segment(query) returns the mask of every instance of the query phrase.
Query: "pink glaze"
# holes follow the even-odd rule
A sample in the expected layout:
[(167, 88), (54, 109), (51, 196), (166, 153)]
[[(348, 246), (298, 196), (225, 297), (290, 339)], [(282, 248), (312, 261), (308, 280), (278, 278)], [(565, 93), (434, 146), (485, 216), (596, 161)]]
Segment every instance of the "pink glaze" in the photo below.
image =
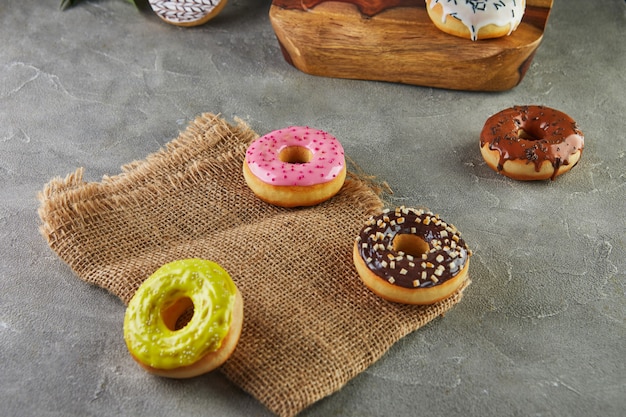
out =
[[(246, 162), (251, 173), (265, 183), (278, 186), (310, 186), (331, 181), (339, 175), (345, 166), (344, 150), (336, 138), (328, 133), (323, 131), (306, 127), (293, 126), (271, 132), (259, 138), (250, 145), (246, 152)], [(283, 162), (279, 157), (282, 151), (289, 147), (299, 147), (308, 149), (312, 155), (310, 161), (301, 163)]]

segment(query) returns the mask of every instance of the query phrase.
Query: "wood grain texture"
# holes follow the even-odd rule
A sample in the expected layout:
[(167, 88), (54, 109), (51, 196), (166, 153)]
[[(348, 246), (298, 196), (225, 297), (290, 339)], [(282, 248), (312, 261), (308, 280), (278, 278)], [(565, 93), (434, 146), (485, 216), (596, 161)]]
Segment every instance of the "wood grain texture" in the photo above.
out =
[(457, 90), (484, 91), (502, 91), (511, 89), (521, 82), (541, 41), (552, 5), (552, 0), (528, 0), (525, 15), (518, 29), (509, 36), (497, 39), (474, 41), (455, 37), (438, 30), (428, 16), (424, 0), (331, 0), (274, 0), (270, 9), (270, 20), (286, 61), (307, 74), (329, 77), (384, 81)]

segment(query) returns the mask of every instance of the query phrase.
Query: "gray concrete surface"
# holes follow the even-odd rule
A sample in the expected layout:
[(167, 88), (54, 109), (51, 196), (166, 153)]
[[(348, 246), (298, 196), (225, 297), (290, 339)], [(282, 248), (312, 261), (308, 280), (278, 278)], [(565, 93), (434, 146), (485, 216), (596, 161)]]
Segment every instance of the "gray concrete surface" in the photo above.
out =
[[(0, 9), (0, 416), (269, 416), (268, 410), (217, 373), (184, 382), (150, 378), (131, 361), (121, 335), (124, 304), (104, 291), (80, 281), (52, 252), (38, 232), (37, 193), (49, 179), (85, 167), (87, 181), (118, 173), (120, 166), (158, 150), (201, 112), (220, 112), (227, 118), (241, 117), (260, 133), (293, 124), (305, 124), (328, 130), (340, 138), (349, 156), (373, 175), (388, 182), (395, 192), (391, 203), (427, 206), (458, 226), (475, 252), (470, 273), (474, 280), (462, 303), (447, 315), (401, 340), (380, 360), (338, 392), (307, 409), (301, 416), (626, 416), (625, 328), (626, 143), (623, 124), (626, 105), (626, 5), (623, 0), (556, 0), (545, 37), (522, 85), (504, 93), (469, 93), (395, 84), (314, 77), (300, 72), (284, 62), (268, 19), (269, 0), (232, 0), (219, 18), (191, 31), (164, 24), (148, 11), (139, 12), (122, 0), (86, 0), (63, 13), (58, 10), (59, 0), (3, 0)], [(487, 116), (513, 104), (545, 104), (568, 113), (577, 120), (587, 139), (583, 160), (572, 171), (553, 182), (521, 183), (498, 176), (485, 165), (478, 151), (478, 135)]]

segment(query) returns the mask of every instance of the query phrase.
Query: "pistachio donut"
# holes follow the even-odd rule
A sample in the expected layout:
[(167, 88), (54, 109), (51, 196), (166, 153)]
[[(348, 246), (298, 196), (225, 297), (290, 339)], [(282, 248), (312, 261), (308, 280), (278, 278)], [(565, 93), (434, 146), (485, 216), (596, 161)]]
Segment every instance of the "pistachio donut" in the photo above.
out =
[(431, 304), (446, 298), (453, 294), (468, 278), (469, 259), (471, 251), (454, 226), (445, 222), (437, 215), (421, 209), (398, 207), (394, 211), (386, 210), (380, 214), (369, 218), (356, 238), (353, 249), (353, 258), (356, 269), (363, 283), (373, 292), (386, 300), (406, 304)]
[(186, 259), (172, 262), (161, 267), (142, 283), (128, 304), (124, 321), (124, 337), (129, 351), (134, 359), (150, 373), (171, 378), (190, 378), (210, 371), (218, 367), (228, 359), (237, 345), (243, 324), (243, 301), (240, 293), (228, 273), (215, 262), (199, 259)]

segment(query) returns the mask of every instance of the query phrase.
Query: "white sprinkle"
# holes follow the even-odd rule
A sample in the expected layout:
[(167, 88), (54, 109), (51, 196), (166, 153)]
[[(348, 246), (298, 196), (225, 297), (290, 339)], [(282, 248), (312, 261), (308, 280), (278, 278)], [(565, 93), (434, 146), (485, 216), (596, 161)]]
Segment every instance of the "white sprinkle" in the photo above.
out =
[(391, 276), (388, 280), (389, 283), (393, 284), (395, 283), (395, 279), (392, 277)]
[(406, 269), (402, 268), (400, 271), (400, 274), (403, 275), (407, 275), (408, 271)]
[(436, 259), (437, 262), (440, 263), (444, 260), (444, 258), (441, 254), (437, 256)]

